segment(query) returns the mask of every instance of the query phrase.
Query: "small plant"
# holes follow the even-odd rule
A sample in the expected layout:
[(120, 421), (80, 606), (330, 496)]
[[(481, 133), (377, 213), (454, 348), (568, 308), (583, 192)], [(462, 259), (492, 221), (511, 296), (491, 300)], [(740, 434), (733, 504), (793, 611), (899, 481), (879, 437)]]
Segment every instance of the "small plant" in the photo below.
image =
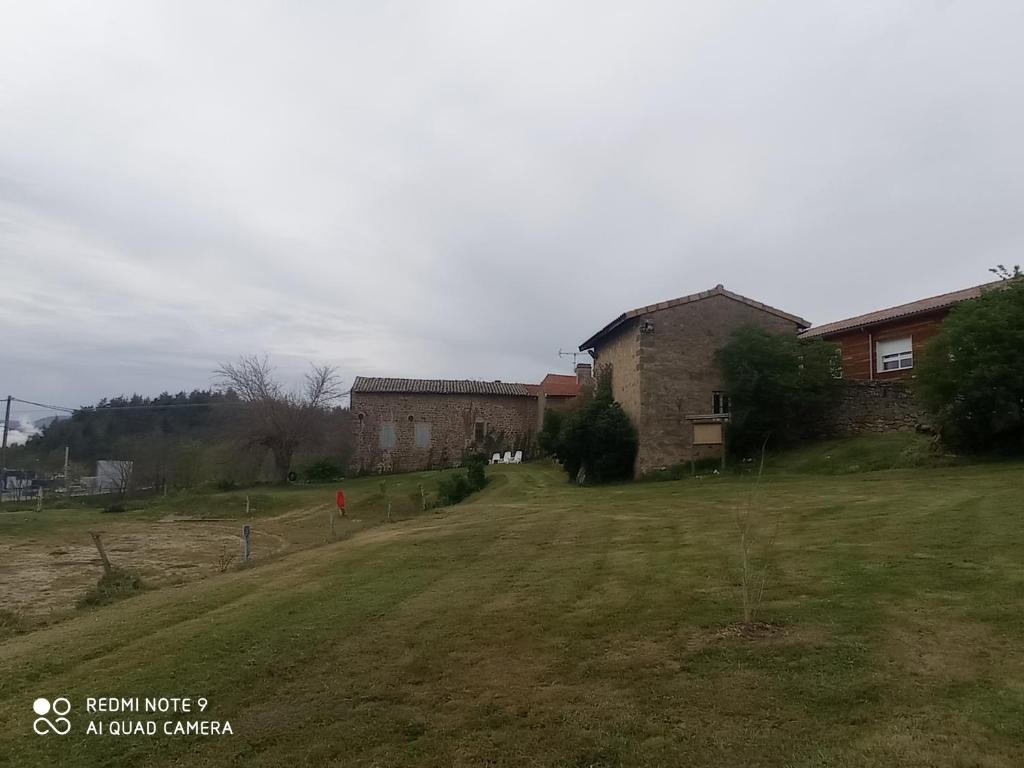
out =
[(11, 636), (28, 632), (31, 628), (31, 624), (25, 616), (19, 612), (4, 609), (0, 609), (0, 638)]
[(223, 573), (229, 570), (235, 562), (238, 556), (236, 552), (231, 548), (225, 547), (218, 556), (216, 564), (218, 572)]
[(228, 492), (236, 490), (241, 486), (236, 481), (228, 479), (217, 481), (214, 486), (217, 491), (222, 492)]
[(759, 516), (755, 510), (758, 492), (763, 473), (765, 457), (765, 443), (761, 448), (761, 456), (756, 478), (745, 506), (736, 508), (734, 517), (739, 539), (742, 609), (742, 626), (747, 627), (753, 626), (756, 614), (762, 602), (772, 553), (779, 529), (780, 515), (776, 514), (770, 531), (761, 548), (760, 565), (755, 564), (756, 555), (754, 551), (759, 539)]
[(101, 513), (123, 513), (128, 511), (125, 505), (120, 503), (114, 503), (103, 508)]
[(99, 579), (95, 587), (84, 595), (79, 601), (79, 607), (91, 607), (115, 602), (136, 595), (145, 588), (140, 578), (128, 572), (118, 568), (113, 568)]

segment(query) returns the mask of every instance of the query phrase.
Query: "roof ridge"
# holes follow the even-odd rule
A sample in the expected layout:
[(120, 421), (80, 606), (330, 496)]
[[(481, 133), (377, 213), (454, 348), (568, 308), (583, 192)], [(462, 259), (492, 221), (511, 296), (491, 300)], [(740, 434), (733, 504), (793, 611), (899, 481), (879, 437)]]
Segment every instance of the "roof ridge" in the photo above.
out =
[(979, 297), (985, 289), (994, 288), (1006, 281), (996, 280), (907, 302), (880, 309), (874, 310), (809, 328), (800, 334), (803, 338), (813, 338), (831, 333), (877, 324), (912, 315), (943, 309), (966, 300)]
[(799, 326), (806, 328), (811, 325), (807, 320), (774, 307), (726, 289), (723, 284), (719, 283), (713, 288), (673, 299), (665, 300), (624, 312), (586, 340), (578, 347), (581, 351), (591, 348), (598, 339), (608, 334), (627, 320), (657, 311), (705, 299), (717, 295), (723, 296), (790, 321)]

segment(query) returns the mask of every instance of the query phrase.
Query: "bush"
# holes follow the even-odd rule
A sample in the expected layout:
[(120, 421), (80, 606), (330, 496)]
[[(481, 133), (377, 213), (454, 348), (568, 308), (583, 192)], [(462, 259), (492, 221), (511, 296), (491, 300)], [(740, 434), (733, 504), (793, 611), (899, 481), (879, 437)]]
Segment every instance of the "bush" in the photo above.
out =
[(446, 477), (442, 477), (439, 482), (437, 506), (448, 506), (459, 503), (472, 494), (483, 489), (487, 482), (485, 469), (487, 461), (483, 455), (477, 454), (467, 454), (463, 459), (462, 465), (466, 472), (456, 472)]
[(137, 594), (145, 588), (142, 581), (136, 576), (118, 568), (113, 568), (109, 574), (105, 574), (98, 580), (97, 585), (79, 600), (79, 607), (85, 607), (101, 605), (127, 598)]
[(329, 482), (342, 479), (344, 473), (341, 466), (330, 459), (326, 458), (315, 461), (301, 469), (301, 474), (307, 482), (315, 483), (322, 482)]
[(542, 453), (547, 456), (555, 456), (559, 444), (559, 438), (565, 419), (565, 414), (561, 411), (549, 409), (544, 412), (542, 428), (538, 436), (538, 446)]
[(218, 492), (228, 492), (236, 490), (241, 487), (235, 480), (220, 480), (213, 485)]
[(931, 414), (944, 442), (954, 447), (977, 451), (984, 450), (1005, 453), (1024, 453), (1024, 303), (1024, 277), (1009, 276), (1004, 289), (988, 291), (980, 297), (957, 305), (945, 320), (940, 331), (927, 345), (917, 366), (916, 393), (924, 406)]
[[(605, 482), (631, 478), (638, 445), (637, 432), (626, 414), (612, 396), (610, 378), (601, 376), (594, 398), (571, 413), (544, 420), (549, 433), (544, 438), (547, 449), (566, 471), (570, 481)], [(556, 435), (553, 428), (560, 420), (560, 425)]]
[(123, 513), (127, 511), (127, 508), (123, 504), (115, 503), (105, 507), (100, 511), (103, 513)]
[(730, 396), (730, 418), (726, 448), (734, 455), (754, 456), (769, 438), (774, 446), (791, 444), (804, 437), (808, 426), (817, 423), (835, 404), (841, 382), (835, 375), (838, 350), (834, 345), (818, 340), (802, 341), (792, 334), (774, 334), (762, 329), (749, 327), (736, 330), (727, 344), (716, 353), (716, 361), (722, 373), (723, 386)]

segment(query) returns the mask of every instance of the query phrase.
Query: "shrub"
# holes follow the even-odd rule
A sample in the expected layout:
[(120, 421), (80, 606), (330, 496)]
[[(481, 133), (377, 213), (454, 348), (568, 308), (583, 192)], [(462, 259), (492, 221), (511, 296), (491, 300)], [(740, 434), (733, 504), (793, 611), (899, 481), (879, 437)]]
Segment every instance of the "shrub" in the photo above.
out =
[(564, 468), (570, 479), (598, 483), (631, 478), (638, 445), (637, 432), (620, 405), (612, 398), (610, 377), (604, 375), (599, 378), (597, 390), (593, 399), (570, 413), (560, 417), (561, 425), (556, 435), (552, 434), (556, 418), (544, 423), (550, 428), (545, 441), (551, 454)]
[(463, 465), (467, 470), (467, 480), (472, 490), (476, 491), (480, 490), (485, 486), (487, 481), (485, 468), (487, 465), (487, 461), (486, 457), (480, 454), (470, 454), (465, 457), (463, 461)]
[(103, 513), (122, 513), (127, 511), (127, 508), (123, 504), (115, 503), (105, 507), (100, 511)]
[(837, 348), (820, 340), (802, 341), (792, 334), (776, 334), (757, 328), (747, 327), (736, 330), (726, 345), (716, 353), (716, 361), (721, 371), (724, 389), (728, 392), (731, 402), (727, 446), (731, 454), (755, 455), (769, 437), (775, 446), (792, 443), (804, 436), (808, 425), (814, 424), (834, 406), (841, 382), (835, 375)]
[(214, 486), (217, 491), (222, 492), (229, 492), (238, 489), (240, 486), (235, 480), (222, 480), (217, 482), (216, 482)]
[(133, 596), (144, 589), (142, 581), (136, 576), (118, 568), (113, 568), (109, 574), (105, 574), (98, 580), (97, 585), (79, 600), (79, 605), (83, 607), (101, 605)]
[(1024, 278), (1008, 273), (1004, 289), (988, 291), (980, 297), (957, 305), (945, 320), (940, 331), (927, 345), (917, 366), (916, 393), (925, 408), (932, 416), (944, 442), (958, 448), (1013, 453), (1024, 453), (1024, 299)]
[(565, 414), (561, 411), (549, 409), (544, 412), (542, 428), (538, 436), (538, 446), (542, 453), (547, 456), (555, 456), (559, 445), (559, 438), (565, 419)]
[(473, 493), (483, 489), (487, 482), (485, 469), (487, 462), (485, 457), (479, 454), (466, 454), (463, 459), (463, 467), (467, 472), (456, 472), (444, 477), (439, 481), (437, 506), (447, 506), (459, 503)]
[(456, 504), (467, 498), (473, 492), (468, 479), (467, 475), (461, 472), (457, 472), (440, 479), (438, 487), (438, 506), (448, 506)]
[(344, 473), (341, 466), (328, 458), (324, 458), (311, 463), (307, 465), (301, 470), (301, 474), (307, 482), (313, 483), (334, 481), (342, 478)]

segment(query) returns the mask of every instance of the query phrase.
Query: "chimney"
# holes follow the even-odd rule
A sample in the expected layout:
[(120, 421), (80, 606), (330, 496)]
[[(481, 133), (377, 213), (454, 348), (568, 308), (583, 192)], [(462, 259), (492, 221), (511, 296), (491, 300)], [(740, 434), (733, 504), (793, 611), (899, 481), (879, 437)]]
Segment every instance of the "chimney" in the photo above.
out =
[(575, 368), (578, 385), (584, 390), (590, 390), (593, 386), (592, 364), (588, 363), (578, 363)]

